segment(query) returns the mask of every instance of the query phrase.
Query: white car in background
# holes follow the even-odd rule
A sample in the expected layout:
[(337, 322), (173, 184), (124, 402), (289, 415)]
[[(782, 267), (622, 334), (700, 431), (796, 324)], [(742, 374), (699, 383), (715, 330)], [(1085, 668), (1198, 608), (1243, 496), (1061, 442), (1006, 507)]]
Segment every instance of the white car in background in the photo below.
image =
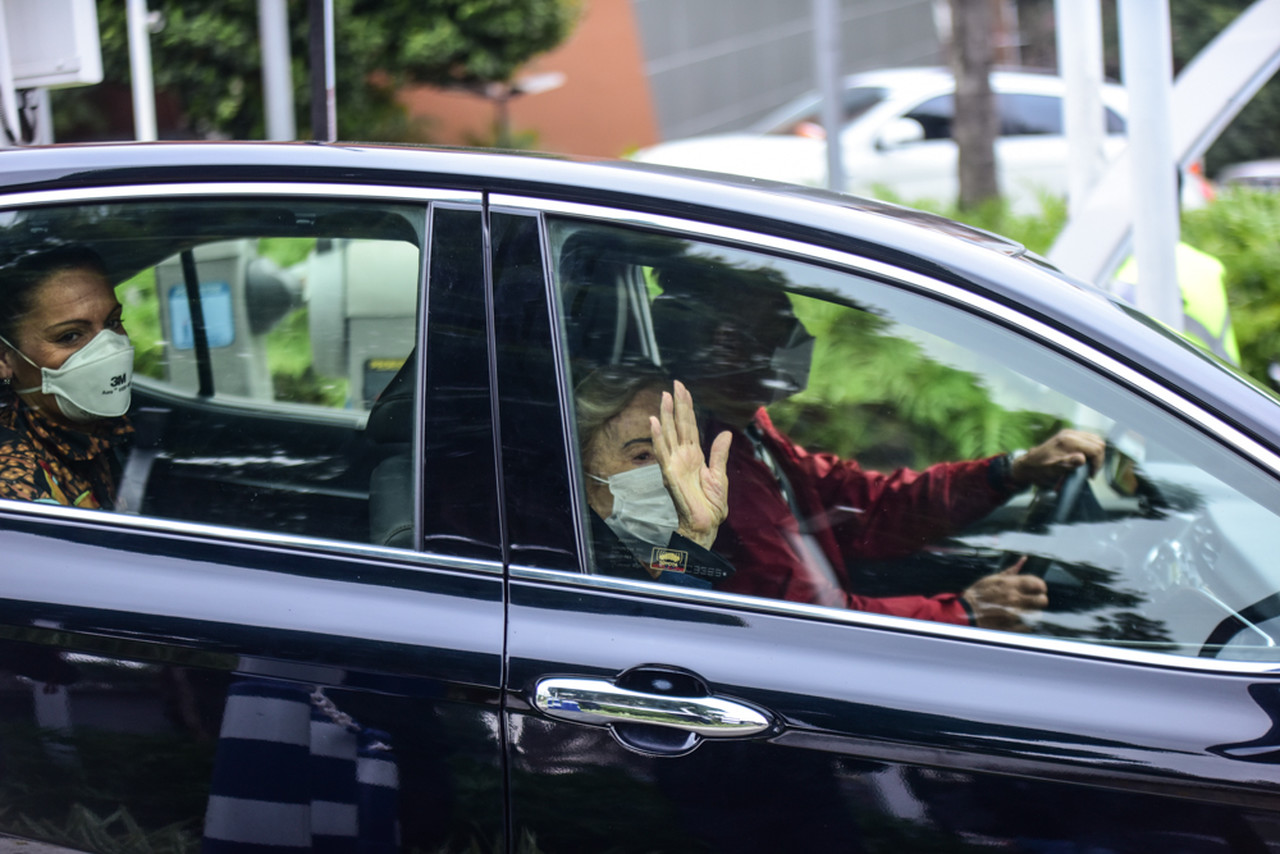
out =
[[(847, 192), (875, 196), (883, 188), (905, 203), (923, 201), (953, 202), (958, 194), (957, 147), (951, 136), (954, 78), (946, 68), (897, 68), (857, 74), (845, 78), (842, 142)], [(820, 115), (821, 99), (813, 92), (775, 111), (747, 132), (712, 135), (666, 142), (638, 151), (634, 160), (817, 186), (826, 186), (826, 143)], [(1037, 212), (1041, 193), (1066, 196), (1068, 161), (1063, 125), (1064, 80), (1049, 73), (1000, 70), (990, 74), (1000, 119), (996, 153), (1000, 191), (1017, 211)], [(1107, 156), (1114, 156), (1125, 144), (1126, 90), (1117, 84), (1104, 84), (1101, 96), (1104, 107)]]

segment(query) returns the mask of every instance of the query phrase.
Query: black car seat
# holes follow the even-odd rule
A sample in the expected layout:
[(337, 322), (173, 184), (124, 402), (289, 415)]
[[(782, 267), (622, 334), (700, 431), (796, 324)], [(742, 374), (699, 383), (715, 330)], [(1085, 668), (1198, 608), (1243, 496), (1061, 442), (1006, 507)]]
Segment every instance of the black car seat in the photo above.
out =
[(614, 241), (597, 234), (581, 233), (569, 237), (561, 251), (558, 272), (565, 322), (566, 342), (575, 383), (595, 368), (624, 362), (649, 361), (630, 291), (634, 286), (630, 280), (633, 271), (621, 261)]

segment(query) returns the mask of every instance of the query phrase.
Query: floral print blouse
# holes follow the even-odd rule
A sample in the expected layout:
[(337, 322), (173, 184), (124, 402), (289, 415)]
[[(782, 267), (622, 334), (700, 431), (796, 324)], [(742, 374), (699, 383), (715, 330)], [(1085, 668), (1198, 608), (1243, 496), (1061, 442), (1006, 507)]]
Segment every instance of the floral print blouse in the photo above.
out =
[(0, 405), (0, 497), (96, 509), (113, 509), (121, 468), (116, 449), (131, 437), (133, 428), (126, 416), (74, 427), (52, 420), (44, 413), (14, 397)]

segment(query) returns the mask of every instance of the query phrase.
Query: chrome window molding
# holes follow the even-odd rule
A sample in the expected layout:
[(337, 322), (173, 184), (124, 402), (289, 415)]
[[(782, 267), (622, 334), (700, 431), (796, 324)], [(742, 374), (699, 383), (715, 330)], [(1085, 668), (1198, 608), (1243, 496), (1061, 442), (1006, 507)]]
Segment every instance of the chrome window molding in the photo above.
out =
[(186, 181), (171, 183), (136, 185), (110, 185), (12, 193), (0, 195), (0, 209), (50, 204), (116, 201), (196, 198), (202, 199), (246, 196), (321, 197), (369, 201), (481, 203), (481, 193), (474, 191), (441, 190), (400, 185), (375, 185), (305, 182), (294, 183), (273, 181), (251, 182)]
[(1083, 365), (1100, 372), (1195, 425), (1211, 438), (1227, 445), (1280, 478), (1280, 455), (1231, 425), (1122, 362), (1053, 327), (988, 298), (947, 283), (876, 260), (859, 257), (843, 251), (731, 227), (607, 207), (515, 196), (493, 195), (490, 204), (565, 215), (680, 234), (822, 264), (935, 295), (1009, 327), (1027, 333), (1076, 359)]
[(502, 562), (460, 558), (349, 541), (329, 540), (302, 535), (286, 534), (99, 510), (93, 510), (13, 499), (0, 499), (0, 518), (12, 516), (47, 520), (56, 524), (107, 531), (127, 531), (131, 533), (156, 534), (171, 539), (195, 540), (253, 547), (282, 552), (304, 552), (319, 556), (340, 556), (378, 559), (416, 568), (453, 569), (502, 575)]
[(219, 410), (269, 416), (298, 422), (364, 429), (368, 420), (368, 411), (344, 410), (313, 404), (274, 400), (259, 400), (243, 396), (220, 393), (216, 390), (212, 396), (203, 396), (196, 392), (167, 386), (163, 381), (150, 377), (134, 375), (133, 385), (156, 397), (186, 406), (208, 406)]
[(538, 582), (564, 587), (590, 587), (605, 593), (641, 595), (650, 600), (657, 599), (700, 605), (711, 604), (736, 610), (821, 621), (954, 641), (975, 642), (1014, 649), (1168, 669), (1227, 674), (1280, 677), (1280, 662), (1266, 662), (1204, 658), (1030, 635), (851, 610), (709, 590), (703, 590), (600, 575), (579, 575), (558, 570), (511, 566), (511, 580)]
[[(0, 210), (57, 204), (173, 200), (195, 201), (235, 197), (338, 198), (375, 202), (444, 203), (479, 207), (483, 201), (481, 192), (410, 187), (402, 185), (333, 184), (313, 182), (256, 181), (218, 182), (189, 181), (140, 185), (110, 185), (0, 194)], [(479, 561), (368, 544), (205, 524), (143, 515), (130, 515), (14, 500), (0, 499), (0, 514), (45, 518), (64, 524), (108, 530), (124, 530), (250, 546), (300, 550), (318, 554), (376, 558), (421, 568), (456, 569), (502, 575), (501, 562)], [(259, 407), (214, 396), (219, 405), (258, 411)], [(309, 411), (294, 416), (329, 421), (324, 413)], [(336, 421), (347, 424), (352, 417), (338, 412)], [(169, 388), (165, 394), (184, 396)], [(357, 420), (367, 422), (367, 412)]]

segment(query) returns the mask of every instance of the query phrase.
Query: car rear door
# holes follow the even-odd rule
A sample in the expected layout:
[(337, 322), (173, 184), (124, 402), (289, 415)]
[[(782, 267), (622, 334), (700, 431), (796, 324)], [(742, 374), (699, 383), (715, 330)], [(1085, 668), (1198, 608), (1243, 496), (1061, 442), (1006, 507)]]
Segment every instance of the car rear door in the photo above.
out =
[[(1161, 477), (1191, 484), (1197, 459), (1249, 494), (1257, 520), (1275, 520), (1277, 477), (1166, 410), (1153, 407), (1136, 375), (1031, 320), (907, 271), (767, 237), (633, 212), (506, 197), (493, 199), (495, 318), (503, 475), (510, 558), (505, 735), (513, 838), (543, 851), (1217, 851), (1265, 851), (1280, 839), (1276, 776), (1278, 689), (1266, 607), (1271, 571), (1214, 550), (1189, 558), (1207, 540), (1228, 551), (1253, 549), (1248, 533), (1211, 533), (1214, 501), (1158, 511), (1106, 497), (1112, 528), (1067, 521), (1027, 534), (1012, 519), (1030, 511), (1023, 495), (991, 515), (980, 530), (906, 563), (850, 564), (859, 589), (882, 597), (963, 589), (1000, 552), (1056, 554), (1066, 577), (1051, 577), (1049, 610), (1011, 633), (661, 583), (608, 576), (596, 561), (573, 428), (571, 390), (595, 367), (652, 359), (652, 342), (636, 309), (662, 287), (664, 264), (744, 279), (742, 294), (790, 281), (788, 297), (819, 342), (808, 405), (849, 385), (824, 383), (819, 367), (852, 367), (863, 375), (917, 357), (921, 376), (990, 398), (984, 423), (1042, 429), (1045, 422), (1016, 407), (1020, 371), (1038, 379), (1022, 388), (1049, 411), (1054, 389), (1068, 413), (1087, 400), (1148, 433), (1146, 466)], [(806, 419), (804, 410), (779, 410), (775, 422), (833, 437), (860, 412), (853, 407)], [(1178, 519), (1200, 534), (1162, 539), (1182, 560), (1147, 544)], [(1232, 579), (1190, 578), (1200, 558), (1235, 567)], [(876, 451), (891, 466), (906, 420), (895, 422)], [(1227, 606), (1208, 595), (1229, 585), (1257, 607)], [(1004, 357), (955, 374), (970, 350)], [(1155, 454), (1155, 436), (1179, 449), (1179, 464)], [(872, 336), (862, 350), (849, 350), (854, 334)], [(1230, 517), (1249, 504), (1232, 492)], [(541, 269), (553, 269), (555, 286), (547, 293)], [(1068, 556), (1081, 543), (1095, 551)]]
[(0, 833), (81, 850), (495, 850), (505, 841), (500, 719), (504, 597), (488, 399), (480, 203), (478, 194), (354, 185), (186, 183), (6, 196), (0, 250), (14, 256), (48, 240), (89, 244), (105, 259), (139, 357), (132, 415), (138, 436), (124, 463), (117, 513), (0, 500), (0, 549), (5, 555), (0, 601), (0, 763)]

